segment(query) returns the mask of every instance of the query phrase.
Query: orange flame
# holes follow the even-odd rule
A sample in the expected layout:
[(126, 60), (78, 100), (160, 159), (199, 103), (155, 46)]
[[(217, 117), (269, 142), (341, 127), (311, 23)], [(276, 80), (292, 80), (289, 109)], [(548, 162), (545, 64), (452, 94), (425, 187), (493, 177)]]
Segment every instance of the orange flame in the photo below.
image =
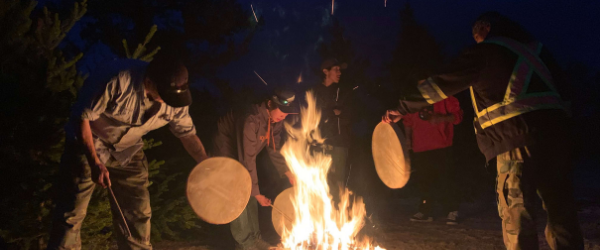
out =
[(318, 127), (321, 115), (316, 106), (316, 100), (312, 92), (306, 92), (307, 106), (301, 108), (301, 128), (297, 128), (285, 123), (286, 129), (291, 136), (280, 151), (285, 158), (291, 171), (296, 177), (296, 184), (294, 188), (295, 195), (292, 200), (294, 207), (294, 213), (292, 227), (283, 229), (282, 238), (282, 243), (286, 249), (300, 250), (311, 249), (332, 249), (352, 250), (356, 249), (385, 250), (379, 247), (371, 245), (371, 239), (357, 240), (357, 235), (365, 223), (366, 214), (365, 205), (360, 197), (351, 198), (352, 193), (346, 188), (340, 190), (340, 201), (337, 209), (332, 201), (327, 182), (327, 174), (332, 161), (331, 156), (320, 152), (314, 152), (309, 148), (316, 143), (321, 144), (325, 139), (321, 137)]

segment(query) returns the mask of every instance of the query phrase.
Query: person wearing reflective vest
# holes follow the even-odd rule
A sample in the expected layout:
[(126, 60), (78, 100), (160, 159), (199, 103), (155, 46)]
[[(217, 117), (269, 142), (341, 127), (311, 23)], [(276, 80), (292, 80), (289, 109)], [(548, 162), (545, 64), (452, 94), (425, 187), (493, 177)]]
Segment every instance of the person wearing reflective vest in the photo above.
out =
[(497, 197), (499, 213), (502, 220), (503, 238), (507, 249), (538, 249), (537, 232), (535, 222), (535, 195), (541, 198), (548, 217), (545, 235), (551, 249), (583, 249), (583, 240), (572, 193), (573, 151), (568, 104), (560, 96), (560, 89), (566, 82), (559, 67), (548, 50), (517, 23), (495, 12), (487, 12), (480, 16), (473, 26), (473, 35), (477, 44), (463, 52), (458, 59), (435, 75), (418, 82), (413, 90), (405, 93), (396, 109), (388, 110), (382, 121), (388, 122), (400, 116), (420, 110), (424, 106), (441, 101), (464, 90), (469, 89), (475, 113), (474, 125), (478, 146), (488, 161), (497, 158)]

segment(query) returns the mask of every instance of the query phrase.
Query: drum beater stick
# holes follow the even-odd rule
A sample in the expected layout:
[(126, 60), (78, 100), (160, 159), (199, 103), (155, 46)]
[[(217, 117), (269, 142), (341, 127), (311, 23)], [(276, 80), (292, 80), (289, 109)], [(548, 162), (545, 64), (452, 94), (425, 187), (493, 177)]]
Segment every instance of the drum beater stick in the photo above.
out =
[(129, 228), (127, 224), (127, 222), (121, 209), (113, 192), (111, 187), (109, 186), (108, 185), (109, 193), (110, 193), (113, 200), (117, 208), (120, 213), (122, 219), (128, 234), (128, 237), (131, 237), (131, 233)]
[(271, 204), (270, 206), (285, 217), (288, 221), (292, 222), (294, 221), (290, 218), (284, 213), (282, 213), (284, 212), (278, 209), (278, 208)]

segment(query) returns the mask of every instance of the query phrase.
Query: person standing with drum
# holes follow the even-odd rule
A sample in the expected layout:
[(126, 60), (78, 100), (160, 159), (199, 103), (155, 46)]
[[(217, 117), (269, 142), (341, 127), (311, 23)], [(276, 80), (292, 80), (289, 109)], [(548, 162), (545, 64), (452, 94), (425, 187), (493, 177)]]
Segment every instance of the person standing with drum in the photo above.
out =
[(454, 126), (462, 121), (463, 114), (457, 99), (452, 96), (442, 101), (425, 107), (416, 113), (406, 114), (402, 118), (405, 128), (408, 147), (414, 152), (411, 158), (418, 176), (417, 181), (421, 197), (419, 212), (411, 217), (411, 221), (433, 222), (432, 209), (436, 201), (440, 202), (444, 211), (447, 215), (446, 224), (455, 226), (458, 222), (458, 210), (459, 204), (456, 179), (458, 175), (452, 167), (451, 149), (454, 133)]
[(229, 157), (240, 161), (250, 174), (252, 182), (252, 187), (250, 200), (241, 215), (230, 223), (231, 232), (236, 242), (236, 249), (266, 250), (270, 248), (270, 244), (261, 239), (259, 227), (257, 203), (263, 206), (270, 206), (272, 201), (260, 193), (256, 165), (256, 157), (265, 147), (270, 158), (279, 174), (288, 178), (291, 184), (295, 185), (295, 177), (289, 170), (284, 158), (279, 151), (281, 147), (281, 134), (284, 130), (283, 121), (289, 114), (296, 114), (300, 111), (295, 102), (295, 94), (287, 90), (276, 90), (270, 98), (261, 103), (252, 105), (246, 110), (235, 110), (230, 112), (225, 116), (219, 119), (218, 130), (214, 139), (214, 156), (220, 156)]
[(143, 145), (142, 136), (168, 124), (173, 134), (180, 139), (187, 152), (199, 163), (207, 158), (203, 145), (197, 136), (195, 127), (188, 112), (192, 99), (189, 89), (187, 68), (176, 58), (170, 55), (159, 54), (151, 63), (135, 60), (123, 60), (113, 61), (96, 69), (85, 83), (79, 93), (78, 102), (74, 105), (71, 118), (65, 129), (67, 136), (57, 183), (57, 194), (52, 227), (47, 249), (81, 249), (80, 231), (95, 184), (108, 188), (112, 196), (111, 207), (118, 249), (152, 249), (150, 242), (150, 221), (151, 215), (148, 174), (148, 162), (142, 149)]
[(463, 90), (470, 89), (475, 115), (474, 126), (479, 147), (488, 161), (497, 158), (497, 201), (502, 224), (504, 242), (507, 249), (539, 249), (535, 219), (536, 197), (541, 198), (548, 217), (545, 233), (547, 242), (552, 249), (584, 249), (582, 233), (579, 224), (573, 192), (573, 150), (570, 117), (567, 103), (562, 100), (558, 90), (567, 82), (549, 51), (519, 24), (495, 12), (488, 12), (478, 18), (471, 29), (477, 44), (462, 53), (458, 59), (437, 74), (421, 81), (401, 99), (397, 109), (389, 110), (383, 118), (384, 122), (390, 122), (392, 117), (418, 111), (425, 106), (440, 102)]

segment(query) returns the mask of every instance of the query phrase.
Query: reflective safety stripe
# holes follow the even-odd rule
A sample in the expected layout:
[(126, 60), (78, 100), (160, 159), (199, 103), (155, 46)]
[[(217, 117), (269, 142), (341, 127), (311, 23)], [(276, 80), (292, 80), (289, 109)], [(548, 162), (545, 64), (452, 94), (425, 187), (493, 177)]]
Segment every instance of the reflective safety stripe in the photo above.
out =
[(493, 110), (484, 110), (484, 114), (482, 116), (478, 116), (478, 120), (482, 128), (486, 128), (494, 125), (501, 122), (514, 117), (531, 111), (545, 109), (565, 109), (561, 103), (560, 97), (556, 96), (539, 96), (537, 97), (527, 97), (526, 99), (518, 100), (508, 105), (501, 106)]
[(418, 88), (424, 98), (429, 104), (433, 104), (448, 98), (439, 87), (433, 80), (432, 78), (428, 78), (422, 82), (418, 84)]
[[(537, 43), (526, 46), (516, 41), (506, 38), (494, 38), (484, 41), (484, 43), (490, 43), (499, 45), (509, 49), (519, 56), (511, 74), (503, 101), (499, 103), (492, 105), (480, 111), (477, 106), (475, 95), (473, 87), (470, 88), (473, 105), (478, 121), (483, 129), (511, 118), (531, 111), (545, 109), (560, 109), (567, 110), (564, 106), (562, 101), (554, 86), (550, 72), (544, 63), (538, 56), (542, 48), (542, 43)], [(535, 72), (550, 90), (543, 92), (527, 93), (532, 76)]]

